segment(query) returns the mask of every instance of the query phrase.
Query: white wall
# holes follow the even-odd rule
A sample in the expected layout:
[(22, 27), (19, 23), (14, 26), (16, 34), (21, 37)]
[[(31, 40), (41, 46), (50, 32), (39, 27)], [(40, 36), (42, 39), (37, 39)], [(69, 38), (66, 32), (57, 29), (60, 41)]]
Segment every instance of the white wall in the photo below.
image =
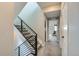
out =
[(13, 9), (14, 5), (13, 3), (0, 3), (0, 56), (7, 56), (12, 55), (13, 49), (13, 30), (12, 25), (14, 14), (14, 7)]
[(15, 49), (25, 41), (27, 40), (23, 37), (23, 36), (14, 25), (13, 29), (14, 27), (14, 49)]
[(79, 17), (79, 3), (75, 2), (76, 3), (65, 3), (63, 6), (62, 12), (63, 16), (62, 14), (63, 17), (61, 17), (61, 22), (63, 26), (61, 27), (62, 29), (62, 35), (64, 35), (64, 39), (61, 40), (63, 40), (62, 47), (62, 53), (63, 55), (74, 56), (79, 56), (79, 51), (78, 53), (79, 47), (79, 19), (78, 21)]
[(25, 3), (10, 3), (12, 2), (8, 3), (10, 2), (4, 3), (6, 2), (1, 2), (0, 5), (0, 57), (1, 55), (4, 56), (8, 56), (13, 55), (13, 50), (14, 52), (13, 47), (14, 41), (13, 28), (13, 21), (16, 16), (20, 11), (23, 7)]
[(15, 17), (16, 17), (24, 7), (25, 6), (27, 2), (14, 2), (14, 7), (15, 11), (14, 9)]
[(45, 30), (44, 26), (45, 16), (44, 16), (42, 11), (38, 5), (39, 4), (35, 3), (29, 2), (31, 3), (27, 3), (27, 4), (23, 9), (19, 15), (32, 29), (37, 33), (39, 40), (42, 40), (40, 41), (43, 45), (44, 44), (45, 36)]
[(69, 30), (69, 36), (68, 39), (69, 37), (68, 43), (68, 47), (69, 45), (68, 50), (68, 55), (75, 56), (79, 56), (79, 3), (75, 2), (76, 3), (68, 3), (68, 16)]

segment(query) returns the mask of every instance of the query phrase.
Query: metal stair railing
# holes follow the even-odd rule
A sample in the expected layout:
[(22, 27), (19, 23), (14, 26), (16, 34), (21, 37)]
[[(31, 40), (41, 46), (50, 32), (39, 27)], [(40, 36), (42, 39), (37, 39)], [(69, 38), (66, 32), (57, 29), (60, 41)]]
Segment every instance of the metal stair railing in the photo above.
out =
[[(26, 39), (26, 40), (31, 46), (32, 47), (34, 48), (35, 52), (36, 53), (30, 53), (33, 54), (35, 56), (37, 56), (37, 33), (29, 26), (18, 16), (19, 22), (20, 20), (20, 26), (19, 24), (20, 28), (20, 29), (17, 28), (16, 25), (17, 24), (14, 24), (16, 28), (18, 29)], [(23, 35), (23, 31), (24, 33), (23, 29), (26, 28), (26, 30), (30, 31), (28, 32), (33, 32), (30, 34), (32, 34), (34, 38), (32, 39), (34, 42), (32, 45), (32, 41), (31, 43), (29, 39), (31, 38), (31, 37), (27, 39), (28, 38), (24, 36), (26, 35)], [(20, 56), (21, 55), (20, 50), (21, 50), (19, 45), (18, 47), (18, 56)], [(21, 45), (25, 43), (24, 41)]]

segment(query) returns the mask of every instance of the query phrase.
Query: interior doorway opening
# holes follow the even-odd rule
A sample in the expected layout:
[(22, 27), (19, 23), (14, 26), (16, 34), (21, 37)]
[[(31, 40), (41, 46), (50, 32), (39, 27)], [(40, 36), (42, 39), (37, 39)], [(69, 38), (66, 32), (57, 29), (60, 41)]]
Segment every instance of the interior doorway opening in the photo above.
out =
[(60, 21), (59, 17), (55, 17), (47, 19), (47, 34), (46, 47), (46, 53), (45, 54), (49, 56), (60, 56), (61, 55), (60, 42), (60, 38), (59, 29)]

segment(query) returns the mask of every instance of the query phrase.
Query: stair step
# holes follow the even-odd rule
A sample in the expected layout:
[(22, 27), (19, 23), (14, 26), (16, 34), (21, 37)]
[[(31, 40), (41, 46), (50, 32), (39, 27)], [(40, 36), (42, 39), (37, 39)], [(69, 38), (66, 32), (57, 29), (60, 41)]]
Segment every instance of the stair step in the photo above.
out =
[(32, 50), (32, 54), (34, 55), (35, 54), (35, 50)]
[(28, 54), (30, 55), (25, 55), (28, 56), (33, 56), (33, 54)]
[(29, 34), (27, 35), (23, 35), (26, 37), (30, 37), (34, 35)]
[(35, 48), (35, 44), (32, 44), (34, 48)]
[(27, 32), (25, 33), (22, 34), (24, 35), (29, 35), (31, 33)]
[(23, 33), (31, 33), (27, 30), (28, 31), (25, 30), (24, 29)]
[(35, 48), (35, 44), (33, 43), (30, 44)]
[(40, 45), (36, 48), (39, 50), (43, 47)]
[[(14, 25), (19, 29), (21, 29), (21, 25)], [(27, 29), (23, 27), (22, 29)]]
[[(26, 30), (26, 28), (22, 28), (22, 30)], [(21, 29), (21, 27), (18, 27), (16, 28)]]
[(36, 43), (33, 41), (28, 41), (33, 45)]
[(35, 41), (35, 39), (30, 39), (32, 40), (28, 40), (31, 42)]
[[(21, 27), (17, 27), (17, 28), (21, 30)], [(22, 28), (22, 30), (26, 30), (26, 28)]]
[(23, 32), (27, 32), (29, 30), (22, 30)]
[(17, 27), (21, 27), (21, 25), (14, 25)]
[(29, 42), (33, 45), (35, 45), (35, 42)]
[(34, 36), (32, 35), (26, 35), (25, 38), (29, 39)]
[(29, 41), (30, 41), (34, 40), (35, 42), (35, 37), (34, 36), (30, 38)]

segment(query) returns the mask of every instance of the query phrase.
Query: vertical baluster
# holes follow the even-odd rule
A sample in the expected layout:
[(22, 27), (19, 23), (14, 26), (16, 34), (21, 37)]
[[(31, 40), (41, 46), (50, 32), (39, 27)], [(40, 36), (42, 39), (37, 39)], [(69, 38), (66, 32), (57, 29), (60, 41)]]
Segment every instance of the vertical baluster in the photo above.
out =
[(37, 35), (36, 33), (35, 40), (35, 56), (37, 56)]
[(18, 56), (20, 56), (20, 47), (18, 47)]
[(23, 28), (22, 21), (21, 19), (21, 21), (21, 33)]

